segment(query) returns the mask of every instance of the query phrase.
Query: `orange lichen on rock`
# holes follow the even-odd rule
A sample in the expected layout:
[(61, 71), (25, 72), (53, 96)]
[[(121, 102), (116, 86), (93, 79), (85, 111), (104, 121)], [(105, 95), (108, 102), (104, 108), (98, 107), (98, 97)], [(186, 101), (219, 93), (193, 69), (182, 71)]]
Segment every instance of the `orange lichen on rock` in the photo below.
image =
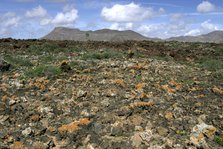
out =
[(40, 120), (40, 116), (37, 114), (33, 114), (35, 115), (32, 115), (30, 119), (35, 122), (39, 121)]
[(18, 141), (14, 142), (11, 146), (10, 144), (10, 149), (22, 149), (23, 147), (23, 143)]
[(142, 107), (150, 107), (154, 105), (154, 102), (133, 102), (135, 103), (131, 103), (129, 107), (131, 108)]
[(93, 70), (91, 69), (85, 69), (81, 72), (85, 73), (89, 73)]
[(161, 87), (159, 87), (169, 93), (175, 93), (176, 91), (176, 90), (171, 88), (170, 86), (166, 84), (167, 85), (161, 85)]
[(56, 132), (56, 128), (54, 127), (49, 127), (47, 130), (52, 133), (52, 132)]
[(140, 93), (139, 97), (140, 99), (147, 98), (150, 96), (143, 92), (141, 93)]
[(82, 75), (84, 76), (79, 76), (81, 77), (77, 80), (84, 81), (89, 81), (93, 79), (92, 76), (88, 75)]
[(133, 74), (137, 73), (136, 72), (134, 69), (130, 69), (129, 72)]
[(131, 66), (130, 68), (132, 69), (141, 70), (139, 69), (144, 69), (144, 66), (136, 64), (136, 65)]
[(223, 88), (219, 88), (215, 87), (211, 90), (216, 94), (220, 94), (223, 95)]
[(4, 95), (2, 98), (2, 102), (5, 102), (10, 98), (6, 95)]
[(144, 83), (140, 83), (135, 86), (135, 87), (137, 91), (143, 91), (144, 88), (146, 84)]
[(91, 121), (87, 118), (83, 118), (79, 120), (78, 125), (88, 125)]
[(180, 90), (182, 88), (182, 84), (179, 83), (173, 80), (171, 80), (171, 82), (170, 80), (168, 84), (175, 87), (176, 90)]
[(170, 121), (174, 119), (173, 113), (171, 112), (166, 112), (165, 117), (168, 121)]
[(193, 97), (198, 98), (202, 98), (206, 96), (203, 94), (201, 94)]
[(80, 125), (87, 125), (91, 122), (88, 118), (85, 118), (81, 119), (78, 121), (73, 122), (69, 124), (63, 125), (57, 129), (59, 130), (58, 131), (62, 134), (67, 132), (70, 133), (74, 132), (80, 129)]
[(201, 133), (199, 133), (198, 136), (190, 136), (190, 142), (196, 146), (200, 147), (198, 146), (200, 146), (200, 142), (204, 142), (205, 138), (205, 136)]
[(169, 84), (162, 85), (159, 87), (169, 93), (176, 93), (174, 92), (178, 91), (182, 89), (182, 84), (178, 83), (175, 81), (172, 80), (167, 83)]
[(124, 80), (120, 79), (117, 79), (113, 81), (114, 83), (115, 84), (119, 86), (124, 87), (125, 85)]
[(36, 79), (36, 80), (32, 82), (31, 81), (29, 85), (35, 87), (39, 89), (44, 90), (46, 85), (49, 83), (49, 80), (44, 77), (43, 77)]
[(8, 86), (10, 85), (3, 83), (1, 84), (0, 85), (0, 90), (4, 91), (8, 91), (6, 90), (10, 87)]

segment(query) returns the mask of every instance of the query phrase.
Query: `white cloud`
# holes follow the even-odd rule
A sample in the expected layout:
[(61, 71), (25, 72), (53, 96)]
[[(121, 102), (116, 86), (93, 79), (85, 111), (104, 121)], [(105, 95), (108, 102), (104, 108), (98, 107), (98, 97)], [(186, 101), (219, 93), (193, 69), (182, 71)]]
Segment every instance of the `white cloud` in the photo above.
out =
[(57, 13), (57, 14), (54, 19), (51, 20), (52, 24), (57, 25), (68, 25), (73, 24), (78, 17), (78, 10), (77, 10), (74, 8), (68, 11)]
[(125, 27), (127, 28), (125, 29), (132, 29), (133, 27), (133, 23), (126, 23)]
[(45, 16), (36, 21), (39, 21), (39, 25), (44, 26), (48, 25), (59, 26), (73, 26), (74, 24), (74, 23), (78, 17), (78, 10), (76, 10), (71, 4), (70, 6), (66, 5), (63, 9), (63, 11), (62, 12), (58, 12), (54, 17), (47, 14), (47, 12)]
[(153, 9), (148, 7), (149, 8), (143, 7), (141, 6), (132, 2), (132, 3), (125, 5), (116, 4), (114, 5), (110, 8), (104, 7), (101, 12), (101, 16), (107, 21), (114, 22), (132, 22), (145, 20), (145, 19), (153, 17), (155, 15)]
[(215, 11), (216, 8), (214, 4), (213, 4), (208, 1), (204, 1), (197, 6), (197, 11), (201, 13), (203, 13)]
[(4, 24), (6, 27), (15, 26), (17, 26), (19, 22), (20, 18), (18, 17), (12, 17), (14, 18), (10, 18), (5, 21)]
[(158, 31), (160, 27), (158, 26), (160, 25), (155, 24), (147, 25), (143, 24), (145, 25), (141, 25), (138, 29), (139, 32), (144, 33), (142, 32), (147, 33), (157, 31)]
[(145, 36), (150, 37), (154, 37), (165, 38), (169, 37), (166, 32), (170, 29), (167, 28), (167, 24), (161, 23), (157, 23), (155, 24), (143, 24), (141, 25), (137, 28), (135, 30)]
[(220, 28), (218, 25), (211, 23), (211, 20), (208, 20), (203, 22), (197, 27), (199, 28), (191, 29), (189, 32), (185, 33), (185, 36), (195, 36), (208, 33), (212, 31), (219, 30)]
[(46, 17), (47, 15), (47, 10), (43, 8), (43, 7), (39, 5), (38, 7), (33, 8), (33, 9), (26, 12), (25, 16), (28, 17), (32, 18), (33, 17)]
[(176, 21), (182, 18), (183, 16), (183, 14), (179, 13), (173, 13), (175, 14), (171, 14), (170, 18), (171, 16), (170, 20), (171, 18), (171, 21)]
[(16, 0), (16, 2), (34, 2), (36, 0)]
[(51, 19), (47, 18), (44, 18), (40, 20), (40, 25), (43, 26), (47, 25), (51, 23)]
[(0, 35), (1, 37), (5, 37), (11, 35), (15, 27), (17, 27), (19, 24), (21, 19), (18, 15), (17, 17), (16, 14), (11, 12), (6, 12), (8, 13), (2, 14), (0, 16)]
[(58, 3), (67, 2), (69, 0), (46, 0), (49, 2)]
[(220, 29), (219, 28), (218, 26), (212, 23), (211, 24), (211, 20), (208, 20), (206, 21), (202, 23), (201, 22), (201, 27), (205, 30), (211, 31), (216, 30)]
[(8, 12), (4, 14), (0, 17), (1, 24), (0, 25), (6, 28), (11, 27), (13, 27), (14, 25), (14, 27), (18, 25), (20, 20), (20, 17), (16, 16), (16, 14), (11, 12)]
[(133, 23), (131, 22), (127, 23), (112, 23), (112, 24), (109, 28), (109, 29), (122, 31), (123, 30), (132, 30), (133, 28)]
[(160, 14), (164, 14), (165, 13), (165, 9), (164, 8), (160, 8), (159, 11)]
[(10, 12), (3, 14), (0, 13), (0, 38), (6, 37), (21, 38), (38, 38), (43, 36), (47, 34), (52, 28), (56, 26), (60, 26), (73, 27), (75, 22), (78, 17), (78, 11), (72, 6), (67, 6), (61, 11), (60, 11), (56, 14), (54, 16), (47, 13), (47, 10), (40, 6), (39, 6), (27, 11), (24, 15), (18, 16), (14, 13)]
[(185, 36), (194, 36), (202, 34), (201, 33), (200, 29), (193, 29), (188, 32), (183, 35)]

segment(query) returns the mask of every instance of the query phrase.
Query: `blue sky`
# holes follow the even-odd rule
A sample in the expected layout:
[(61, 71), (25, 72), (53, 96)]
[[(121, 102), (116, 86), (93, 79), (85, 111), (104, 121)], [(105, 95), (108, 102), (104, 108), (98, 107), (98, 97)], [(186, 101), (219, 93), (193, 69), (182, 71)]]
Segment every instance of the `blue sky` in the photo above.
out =
[(39, 38), (45, 35), (54, 29), (54, 27), (61, 26), (75, 28), (79, 28), (82, 30), (95, 30), (105, 28), (120, 30), (133, 30), (149, 37), (167, 38), (175, 36), (194, 35), (204, 34), (216, 30), (223, 30), (223, 0), (136, 0), (81, 0), (0, 0), (0, 38), (10, 37), (23, 39), (32, 38)]

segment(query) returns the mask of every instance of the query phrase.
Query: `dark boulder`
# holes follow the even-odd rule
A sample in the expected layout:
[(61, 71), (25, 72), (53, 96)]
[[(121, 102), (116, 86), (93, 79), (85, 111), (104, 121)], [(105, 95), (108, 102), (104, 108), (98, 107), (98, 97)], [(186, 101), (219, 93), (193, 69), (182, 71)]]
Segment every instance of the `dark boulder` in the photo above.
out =
[(61, 71), (66, 72), (68, 72), (72, 70), (69, 64), (67, 63), (69, 62), (63, 61), (60, 66)]
[(11, 67), (11, 64), (10, 64), (4, 60), (0, 58), (0, 71), (2, 72), (9, 71)]

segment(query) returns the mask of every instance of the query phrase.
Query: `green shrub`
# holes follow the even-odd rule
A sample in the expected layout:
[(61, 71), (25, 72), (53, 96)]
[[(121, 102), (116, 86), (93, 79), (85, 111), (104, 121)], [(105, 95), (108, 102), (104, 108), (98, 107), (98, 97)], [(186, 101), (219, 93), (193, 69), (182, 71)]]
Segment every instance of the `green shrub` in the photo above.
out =
[(142, 76), (141, 75), (137, 75), (136, 78), (137, 80), (141, 80), (142, 78)]
[(220, 69), (223, 69), (223, 60), (219, 59), (201, 59), (199, 62), (199, 63), (202, 67), (207, 69), (211, 71), (216, 71)]
[(98, 52), (89, 52), (85, 53), (82, 57), (82, 59), (86, 60), (89, 59), (98, 59), (98, 60), (114, 58), (123, 58), (123, 53), (119, 51), (114, 51), (110, 50), (112, 51), (106, 50), (108, 51)]
[(215, 142), (221, 145), (223, 145), (223, 138), (219, 137), (215, 137), (214, 140)]
[(50, 76), (48, 77), (55, 76), (61, 74), (61, 72), (60, 68), (52, 65), (42, 65), (38, 66), (28, 70), (25, 74), (25, 76), (30, 77), (45, 76)]
[(13, 56), (7, 55), (4, 59), (11, 64), (15, 66), (24, 66), (28, 67), (29, 66), (33, 66), (33, 65), (29, 59), (17, 56)]
[(220, 47), (214, 50), (217, 52), (217, 53), (223, 55), (223, 46)]
[(220, 80), (223, 80), (223, 69), (221, 69), (216, 71), (215, 70), (214, 75), (215, 77)]
[(210, 71), (212, 71), (214, 77), (216, 77), (218, 79), (223, 80), (223, 60), (219, 59), (202, 59), (198, 62), (200, 66)]
[(41, 64), (42, 63), (46, 63), (51, 62), (56, 60), (55, 56), (51, 55), (48, 55), (40, 57)]
[(64, 55), (60, 56), (59, 56), (55, 58), (56, 60), (57, 61), (62, 62), (60, 61), (68, 60), (68, 57)]
[(45, 43), (41, 45), (30, 45), (28, 49), (26, 50), (30, 53), (33, 54), (37, 54), (37, 55), (45, 53), (54, 53), (63, 52), (64, 50), (64, 49), (59, 47), (58, 45), (51, 43)]
[(27, 53), (30, 54), (41, 54), (42, 50), (41, 51), (41, 46), (39, 45), (30, 45), (28, 49), (27, 47)]
[(71, 63), (70, 61), (70, 66), (73, 68), (75, 68), (79, 70), (83, 70), (88, 68), (90, 67), (86, 64), (82, 62), (72, 61)]

